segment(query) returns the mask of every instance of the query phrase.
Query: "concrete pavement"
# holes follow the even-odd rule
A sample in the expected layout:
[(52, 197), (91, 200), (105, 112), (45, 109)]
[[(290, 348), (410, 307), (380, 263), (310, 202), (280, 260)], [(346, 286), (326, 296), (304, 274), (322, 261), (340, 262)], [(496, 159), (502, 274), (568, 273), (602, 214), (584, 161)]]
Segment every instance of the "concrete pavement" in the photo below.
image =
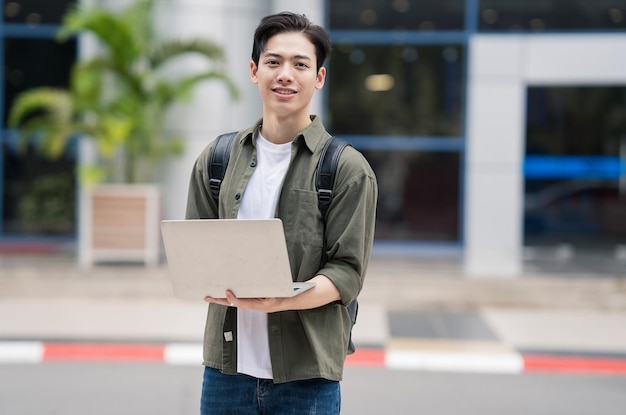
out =
[[(626, 275), (547, 275), (535, 270), (515, 279), (463, 277), (458, 261), (453, 258), (427, 259), (375, 257), (371, 261), (364, 290), (360, 296), (359, 318), (352, 334), (359, 351), (348, 360), (348, 364), (384, 365), (396, 369), (467, 371), (514, 373), (537, 370), (626, 374)], [(87, 270), (78, 268), (71, 255), (0, 255), (0, 363), (25, 362), (35, 363), (47, 360), (115, 359), (128, 360), (157, 359), (173, 364), (198, 364), (206, 304), (176, 299), (172, 294), (166, 266), (151, 268), (135, 265), (100, 265)]]

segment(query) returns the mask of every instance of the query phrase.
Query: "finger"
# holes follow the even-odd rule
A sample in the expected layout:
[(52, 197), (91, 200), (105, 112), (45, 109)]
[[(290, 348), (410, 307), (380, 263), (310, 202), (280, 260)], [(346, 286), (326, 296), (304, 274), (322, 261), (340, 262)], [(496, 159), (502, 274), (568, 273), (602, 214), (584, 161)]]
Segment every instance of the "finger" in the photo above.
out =
[(231, 306), (235, 306), (235, 303), (237, 299), (231, 291), (226, 291), (226, 300), (229, 304)]

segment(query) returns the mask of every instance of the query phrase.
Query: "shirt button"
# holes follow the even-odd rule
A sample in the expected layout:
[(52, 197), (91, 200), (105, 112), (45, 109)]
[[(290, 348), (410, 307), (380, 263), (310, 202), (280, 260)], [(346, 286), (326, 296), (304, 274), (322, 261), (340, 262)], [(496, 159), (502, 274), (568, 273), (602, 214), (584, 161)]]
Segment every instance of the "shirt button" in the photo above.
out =
[(238, 200), (236, 201), (240, 200), (241, 196), (239, 193), (235, 195), (235, 200)]
[(250, 167), (256, 167), (256, 161), (255, 163), (254, 161), (250, 163)]

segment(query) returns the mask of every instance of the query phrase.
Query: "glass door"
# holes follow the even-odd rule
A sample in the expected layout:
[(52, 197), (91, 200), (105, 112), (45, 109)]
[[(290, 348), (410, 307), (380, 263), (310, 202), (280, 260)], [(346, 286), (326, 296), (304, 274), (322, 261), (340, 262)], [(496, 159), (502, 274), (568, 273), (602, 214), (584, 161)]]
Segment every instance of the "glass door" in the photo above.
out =
[(528, 92), (526, 151), (524, 165), (525, 187), (524, 222), (525, 255), (527, 264), (547, 271), (570, 272), (583, 274), (594, 273), (622, 274), (626, 261), (626, 86), (557, 86), (553, 87), (529, 87)]

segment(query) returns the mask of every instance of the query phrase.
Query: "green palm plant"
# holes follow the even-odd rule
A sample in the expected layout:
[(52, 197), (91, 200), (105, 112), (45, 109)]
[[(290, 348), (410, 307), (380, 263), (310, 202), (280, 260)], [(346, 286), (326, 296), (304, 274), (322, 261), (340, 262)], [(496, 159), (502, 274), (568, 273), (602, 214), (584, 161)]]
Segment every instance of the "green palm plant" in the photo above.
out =
[[(224, 83), (233, 99), (237, 98), (237, 89), (225, 71), (223, 51), (217, 44), (201, 39), (156, 41), (153, 14), (155, 0), (137, 0), (121, 12), (115, 13), (101, 7), (77, 6), (66, 13), (57, 37), (59, 41), (65, 41), (73, 36), (88, 33), (94, 36), (101, 45), (103, 52), (92, 58), (77, 61), (72, 68), (69, 89), (41, 87), (25, 91), (16, 98), (9, 114), (9, 126), (18, 130), (28, 143), (33, 137), (42, 153), (52, 158), (61, 156), (74, 136), (87, 137), (95, 142), (100, 162), (81, 171), (81, 177), (89, 183), (110, 180), (121, 172), (125, 183), (153, 181), (154, 166), (166, 156), (182, 153), (184, 140), (180, 137), (173, 137), (164, 130), (164, 117), (173, 105), (189, 98), (193, 89), (202, 81), (215, 80)], [(166, 73), (166, 65), (186, 54), (194, 54), (207, 60), (209, 69), (196, 73), (173, 76)]]

